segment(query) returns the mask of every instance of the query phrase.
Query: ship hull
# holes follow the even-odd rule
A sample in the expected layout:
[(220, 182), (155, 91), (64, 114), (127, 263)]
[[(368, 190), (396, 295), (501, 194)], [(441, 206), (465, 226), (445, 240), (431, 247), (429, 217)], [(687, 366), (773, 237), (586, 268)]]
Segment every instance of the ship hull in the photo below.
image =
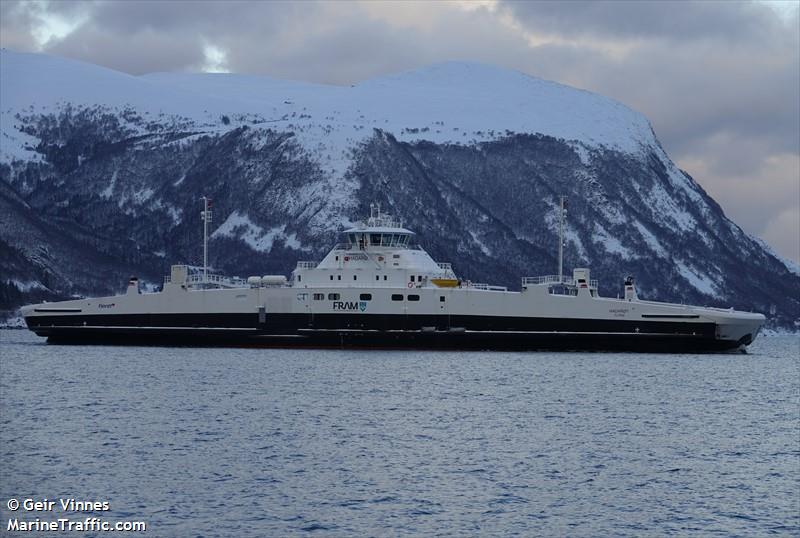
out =
[(335, 314), (272, 314), (260, 318), (257, 314), (129, 314), (70, 316), (39, 316), (28, 319), (29, 328), (52, 343), (83, 344), (212, 346), (401, 349), (496, 350), (570, 350), (652, 352), (718, 352), (740, 349), (750, 343), (755, 335), (748, 333), (735, 340), (718, 338), (719, 327), (714, 323), (689, 323), (678, 321), (642, 321), (595, 319), (511, 317), (474, 315), (470, 316)]

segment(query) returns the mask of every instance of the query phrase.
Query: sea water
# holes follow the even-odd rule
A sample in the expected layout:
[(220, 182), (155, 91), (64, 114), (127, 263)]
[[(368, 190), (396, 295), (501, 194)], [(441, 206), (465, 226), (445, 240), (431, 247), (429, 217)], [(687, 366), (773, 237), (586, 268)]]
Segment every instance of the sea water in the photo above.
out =
[[(3, 534), (10, 519), (47, 521), (60, 518), (144, 521), (150, 536), (369, 536), (392, 535), (591, 536), (755, 536), (800, 534), (800, 338), (760, 337), (746, 354), (694, 355), (689, 354), (551, 353), (211, 349), (47, 345), (28, 331), (2, 330), (0, 336), (0, 492)], [(92, 511), (8, 509), (9, 499), (98, 501), (109, 508)]]

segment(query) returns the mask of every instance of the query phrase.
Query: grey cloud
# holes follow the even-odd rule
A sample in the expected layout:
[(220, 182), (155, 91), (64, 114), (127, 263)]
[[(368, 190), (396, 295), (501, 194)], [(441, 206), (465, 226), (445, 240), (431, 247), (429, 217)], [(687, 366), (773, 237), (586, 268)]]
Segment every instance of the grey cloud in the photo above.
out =
[(33, 35), (33, 31), (40, 22), (33, 12), (29, 10), (24, 2), (0, 2), (0, 41), (4, 47), (9, 47), (18, 50), (35, 50), (36, 46), (36, 42)]
[(750, 2), (678, 1), (651, 0), (646, 2), (619, 0), (602, 2), (589, 0), (555, 1), (536, 1), (504, 0), (501, 7), (531, 28), (546, 33), (554, 32), (566, 35), (590, 35), (620, 37), (665, 37), (683, 39), (722, 37), (735, 41), (743, 38), (762, 38), (771, 34), (780, 23), (768, 7)]
[[(304, 20), (305, 32), (302, 39), (294, 41), (282, 34), (263, 36), (257, 49), (251, 48), (252, 40), (248, 35), (230, 36), (219, 41), (229, 53), (229, 65), (237, 72), (264, 73), (285, 78), (296, 78), (320, 83), (351, 84), (370, 78), (445, 60), (464, 59), (496, 63), (510, 67), (521, 62), (529, 52), (523, 37), (499, 31), (497, 21), (488, 20), (482, 13), (456, 11), (446, 20), (429, 20), (430, 28), (422, 35), (412, 29), (393, 26), (356, 8), (352, 12), (339, 14), (335, 25), (324, 24), (314, 17), (326, 17), (326, 13), (306, 14)], [(290, 40), (291, 46), (281, 44)]]
[(145, 30), (129, 33), (122, 39), (116, 34), (93, 26), (82, 31), (74, 33), (48, 47), (47, 52), (53, 54), (80, 59), (136, 75), (157, 71), (200, 70), (204, 60), (203, 43), (199, 37), (192, 39), (177, 39), (172, 35)]

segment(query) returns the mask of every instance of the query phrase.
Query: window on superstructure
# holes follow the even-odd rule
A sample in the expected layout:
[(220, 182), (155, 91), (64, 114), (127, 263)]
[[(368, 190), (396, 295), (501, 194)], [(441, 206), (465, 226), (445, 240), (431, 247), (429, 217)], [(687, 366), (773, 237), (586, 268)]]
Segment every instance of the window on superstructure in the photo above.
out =
[(302, 277), (299, 273), (297, 276), (297, 280), (299, 283), (302, 279)]
[(410, 282), (415, 282), (415, 277), (416, 276), (412, 275), (410, 277)]
[(415, 302), (420, 300), (420, 296), (418, 295), (408, 295), (407, 299), (410, 301)]
[(331, 281), (335, 278), (334, 277), (333, 275), (330, 275), (330, 279)]
[(440, 302), (445, 302), (445, 296), (440, 296), (439, 299)]
[(337, 275), (337, 280), (341, 281), (341, 275)]
[(357, 275), (353, 275), (353, 280), (356, 281), (357, 279)]
[(395, 294), (391, 295), (391, 300), (394, 301), (402, 301), (403, 299), (403, 295), (401, 294)]
[(384, 281), (388, 280), (387, 279), (387, 275), (384, 275), (383, 278)]
[(324, 300), (324, 296), (325, 297), (323, 293), (314, 293), (313, 295), (313, 299), (316, 300)]
[(334, 301), (338, 301), (340, 298), (340, 294), (338, 293), (329, 293), (328, 296), (328, 300)]
[(375, 280), (378, 281), (380, 277), (378, 276), (380, 275), (375, 275)]
[(368, 293), (363, 293), (365, 294), (360, 294), (360, 300), (363, 301), (369, 301), (372, 299), (372, 295)]
[(374, 246), (380, 246), (381, 242), (381, 234), (371, 234), (370, 237), (370, 244)]

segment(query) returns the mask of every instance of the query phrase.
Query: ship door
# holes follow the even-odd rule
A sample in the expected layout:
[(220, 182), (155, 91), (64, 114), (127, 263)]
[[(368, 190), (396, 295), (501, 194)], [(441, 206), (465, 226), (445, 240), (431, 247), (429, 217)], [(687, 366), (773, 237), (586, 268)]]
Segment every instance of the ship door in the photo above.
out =
[(448, 330), (450, 327), (450, 318), (448, 300), (448, 295), (442, 292), (436, 292), (434, 300), (434, 305), (437, 330)]

